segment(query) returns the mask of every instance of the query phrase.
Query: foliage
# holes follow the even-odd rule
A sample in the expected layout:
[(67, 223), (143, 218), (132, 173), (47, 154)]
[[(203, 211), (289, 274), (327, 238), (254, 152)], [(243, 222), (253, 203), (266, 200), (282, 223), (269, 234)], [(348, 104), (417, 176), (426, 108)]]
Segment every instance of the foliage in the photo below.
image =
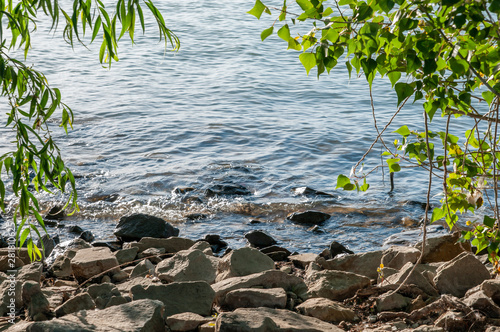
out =
[[(422, 133), (404, 126), (394, 132), (402, 137), (391, 145), (385, 143), (382, 136), (390, 122), (381, 131), (377, 126), (378, 136), (374, 143), (380, 141), (385, 147), (386, 163), (392, 173), (400, 171), (402, 163), (411, 164), (427, 169), (432, 177), (440, 178), (443, 186), (442, 206), (433, 210), (431, 221), (445, 219), (450, 228), (454, 227), (460, 216), (467, 211), (474, 212), (486, 203), (483, 208), (485, 216), (483, 222), (471, 223), (472, 229), (463, 233), (463, 240), (471, 240), (477, 250), (488, 249), (492, 262), (498, 262), (497, 256), (500, 240), (497, 184), (500, 170), (498, 140), (500, 82), (500, 51), (498, 47), (500, 39), (500, 0), (423, 0), (419, 1), (399, 0), (297, 0), (293, 3), (284, 0), (281, 8), (267, 7), (260, 0), (256, 0), (254, 8), (249, 13), (259, 18), (264, 11), (271, 15), (271, 9), (278, 11), (273, 25), (261, 34), (263, 40), (277, 30), (277, 35), (286, 42), (288, 49), (300, 51), (299, 59), (308, 73), (315, 67), (318, 76), (331, 71), (340, 62), (345, 63), (350, 75), (352, 71), (364, 75), (370, 87), (376, 77), (387, 77), (397, 96), (395, 117), (408, 101), (421, 101), (425, 122), (425, 129)], [(349, 177), (340, 175), (336, 186), (349, 190), (357, 189), (366, 190), (368, 186), (357, 184), (368, 175), (357, 172), (358, 163)], [(471, 126), (460, 138), (449, 133), (457, 117), (470, 117)], [(428, 131), (428, 123), (437, 113), (446, 119), (446, 126), (437, 132)], [(309, 32), (293, 35), (292, 28), (298, 29), (305, 26)]]
[[(41, 209), (34, 192), (45, 191), (51, 193), (59, 192), (68, 193), (65, 208), (70, 207), (72, 213), (78, 209), (75, 180), (71, 172), (62, 159), (58, 148), (51, 135), (50, 123), (54, 121), (55, 114), (60, 112), (60, 125), (66, 132), (73, 122), (73, 113), (70, 107), (62, 102), (62, 97), (59, 89), (50, 87), (45, 76), (40, 72), (9, 55), (9, 50), (21, 48), (27, 58), (31, 45), (31, 35), (37, 29), (36, 21), (41, 16), (47, 16), (52, 24), (51, 30), (56, 31), (60, 22), (64, 24), (63, 37), (72, 47), (75, 43), (84, 45), (96, 41), (101, 41), (99, 56), (100, 63), (110, 67), (113, 61), (118, 61), (118, 41), (126, 34), (134, 44), (135, 30), (138, 24), (145, 32), (145, 16), (139, 0), (118, 0), (115, 7), (108, 8), (99, 0), (74, 0), (70, 11), (59, 4), (58, 0), (0, 0), (0, 72), (1, 96), (5, 97), (10, 109), (7, 115), (6, 126), (15, 133), (14, 150), (0, 156), (0, 176), (3, 171), (12, 181), (11, 190), (19, 199), (19, 203), (15, 209), (13, 219), (16, 228), (18, 245), (22, 246), (26, 241), (32, 259), (41, 258), (41, 253), (33, 241), (33, 234), (40, 236), (37, 224), (46, 231), (43, 219), (40, 214)], [(165, 47), (170, 43), (171, 47), (176, 50), (179, 46), (179, 40), (166, 26), (164, 19), (151, 0), (145, 0), (144, 4), (158, 25), (160, 40), (165, 40)], [(4, 181), (0, 177), (0, 207), (5, 211), (6, 190)]]

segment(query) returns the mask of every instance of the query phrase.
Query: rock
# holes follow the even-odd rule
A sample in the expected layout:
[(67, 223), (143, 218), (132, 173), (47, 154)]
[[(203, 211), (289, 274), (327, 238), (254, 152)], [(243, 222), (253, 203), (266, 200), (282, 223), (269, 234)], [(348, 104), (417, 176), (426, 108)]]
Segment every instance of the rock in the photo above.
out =
[(156, 274), (160, 279), (168, 282), (181, 281), (205, 281), (208, 283), (214, 283), (216, 276), (217, 258), (211, 257), (211, 259), (201, 251), (196, 249), (178, 251), (173, 257), (164, 260), (159, 263), (156, 268)]
[[(438, 292), (427, 278), (423, 276), (421, 272), (424, 267), (419, 266), (415, 270), (410, 277), (407, 282), (407, 284), (412, 284), (416, 286), (430, 296), (437, 296), (440, 294)], [(413, 263), (409, 262), (404, 265), (398, 273), (388, 276), (381, 284), (381, 286), (384, 286), (392, 284), (398, 285), (404, 281), (413, 268)]]
[(208, 215), (201, 213), (189, 213), (191, 214), (187, 214), (185, 217), (187, 221), (195, 221), (205, 219), (209, 218), (208, 217)]
[(85, 231), (80, 234), (79, 238), (83, 239), (85, 241), (90, 243), (90, 242), (94, 241), (95, 238), (91, 231)]
[(86, 292), (77, 295), (71, 298), (58, 307), (54, 310), (56, 317), (60, 317), (69, 314), (74, 313), (81, 310), (86, 310), (95, 309), (95, 304), (93, 300), (89, 294)]
[(196, 330), (199, 326), (205, 323), (212, 321), (212, 318), (206, 318), (200, 315), (190, 312), (186, 312), (184, 313), (176, 314), (168, 317), (166, 320), (167, 325), (170, 329), (170, 331), (176, 332)]
[(182, 250), (186, 250), (190, 248), (195, 242), (189, 239), (176, 237), (164, 238), (159, 238), (143, 237), (139, 242), (135, 242), (129, 243), (124, 245), (124, 249), (129, 248), (138, 247), (138, 253), (150, 248), (164, 248), (166, 253), (175, 253)]
[(192, 312), (204, 316), (209, 316), (211, 313), (212, 305), (215, 297), (215, 293), (208, 283), (201, 281), (195, 281), (193, 282), (174, 282), (169, 284), (151, 285), (145, 288), (141, 285), (135, 285), (130, 290), (131, 295), (134, 302), (139, 299), (153, 299), (162, 301), (165, 305), (165, 315), (169, 316), (180, 313), (187, 312)]
[(218, 282), (228, 278), (248, 275), (274, 269), (274, 261), (266, 255), (253, 248), (246, 247), (231, 251), (228, 255), (224, 256), (221, 260), (218, 267), (216, 281)]
[(136, 265), (132, 271), (130, 275), (130, 278), (142, 277), (146, 277), (148, 275), (152, 275), (155, 273), (156, 267), (148, 260), (150, 259), (145, 259)]
[(212, 249), (213, 252), (216, 253), (225, 248), (228, 246), (227, 242), (223, 241), (219, 235), (213, 234), (209, 234), (205, 236), (205, 241), (207, 241), (210, 245)]
[(370, 279), (364, 276), (348, 272), (332, 270), (326, 270), (324, 271), (315, 271), (307, 278), (306, 282), (309, 288), (309, 294), (313, 297), (323, 297), (331, 300), (342, 301), (350, 297), (354, 296), (357, 290), (364, 288), (370, 285)]
[(82, 332), (165, 332), (165, 323), (163, 317), (163, 312), (164, 306), (160, 301), (148, 300), (139, 300), (134, 302), (111, 307), (101, 310), (96, 311), (92, 310), (85, 310), (56, 319), (44, 322), (34, 322), (26, 331), (40, 331), (63, 332), (75, 331)]
[(118, 272), (119, 268), (112, 270), (111, 269), (119, 265), (116, 258), (108, 248), (102, 247), (90, 248), (78, 250), (75, 256), (71, 260), (71, 267), (73, 274), (78, 281), (83, 281), (93, 277), (105, 271)]
[(171, 225), (171, 224), (160, 218), (144, 214), (134, 214), (120, 218), (120, 220), (114, 231), (114, 235), (122, 241), (127, 242), (134, 241), (138, 241), (145, 237), (158, 238), (167, 238), (179, 235), (179, 230)]
[(224, 196), (241, 196), (250, 195), (252, 194), (250, 190), (249, 190), (245, 187), (241, 185), (226, 184), (223, 184), (219, 185), (215, 185), (205, 190), (205, 196), (207, 197)]
[(216, 303), (223, 302), (227, 293), (233, 290), (245, 288), (253, 288), (257, 287), (268, 288), (282, 288), (286, 291), (292, 291), (304, 300), (308, 298), (307, 291), (307, 287), (303, 279), (277, 270), (270, 270), (259, 273), (255, 273), (247, 276), (230, 278), (211, 285), (216, 293)]
[(323, 321), (335, 323), (337, 324), (343, 321), (351, 322), (359, 319), (354, 312), (354, 311), (344, 306), (340, 303), (324, 298), (312, 298), (307, 300), (303, 303), (297, 306), (297, 310), (302, 314), (313, 317), (317, 318)]
[(179, 195), (183, 195), (195, 190), (195, 188), (191, 187), (175, 187), (172, 191), (173, 194)]
[(125, 280), (129, 278), (129, 274), (122, 270), (120, 270), (120, 271), (113, 274), (112, 276), (112, 280), (115, 282), (120, 282)]
[(265, 247), (259, 250), (263, 253), (266, 254), (267, 254), (275, 252), (285, 252), (287, 256), (287, 257), (291, 255), (291, 252), (287, 249), (279, 246), (273, 245), (271, 246)]
[(53, 250), (49, 256), (46, 260), (47, 265), (50, 266), (55, 262), (56, 258), (60, 256), (65, 254), (66, 252), (70, 250), (74, 250), (75, 252), (80, 249), (91, 248), (92, 246), (88, 243), (82, 239), (77, 238), (77, 239), (70, 240), (62, 242), (56, 245)]
[(210, 322), (203, 324), (198, 327), (198, 332), (215, 332), (215, 322)]
[(255, 247), (259, 248), (263, 248), (271, 246), (277, 243), (276, 242), (270, 235), (269, 235), (263, 231), (258, 230), (254, 230), (245, 234), (245, 237), (250, 244)]
[(375, 280), (378, 276), (377, 268), (378, 270), (382, 256), (383, 251), (375, 251), (359, 254), (352, 254), (334, 258), (326, 261), (322, 260), (318, 260), (318, 262), (324, 269), (331, 270), (336, 270), (345, 271), (362, 275), (368, 277)]
[(207, 241), (203, 240), (199, 240), (188, 250), (192, 250), (196, 249), (201, 251), (205, 254), (209, 256), (213, 256), (213, 252), (211, 247), (209, 243)]
[(288, 258), (294, 265), (295, 266), (302, 269), (305, 269), (310, 263), (315, 261), (318, 256), (318, 255), (311, 253), (306, 253), (304, 254), (290, 255)]
[(94, 301), (97, 309), (103, 309), (113, 305), (121, 304), (127, 302), (122, 296), (120, 292), (116, 286), (110, 283), (102, 283), (100, 284), (95, 284), (88, 287), (87, 291), (88, 293)]
[(435, 322), (434, 321), (435, 326), (444, 328), (447, 331), (468, 331), (470, 324), (462, 312), (449, 311), (441, 315)]
[(52, 207), (45, 216), (44, 219), (50, 220), (54, 220), (59, 221), (64, 219), (66, 215), (64, 208), (64, 206), (60, 205), (56, 205)]
[(58, 234), (52, 237), (48, 234), (44, 234), (41, 238), (38, 239), (37, 243), (37, 247), (41, 249), (42, 249), (43, 246), (43, 257), (44, 259), (48, 257), (51, 253), (55, 247), (56, 245), (60, 243), (60, 239)]
[(125, 263), (130, 262), (136, 259), (139, 248), (135, 247), (130, 247), (132, 248), (117, 250), (119, 251), (114, 252), (114, 254), (117, 260), (120, 265)]
[(79, 235), (85, 231), (79, 226), (77, 225), (71, 225), (70, 227), (69, 225), (68, 232), (77, 234)]
[[(466, 252), (470, 252), (471, 250), (470, 244), (466, 243), (457, 243), (460, 236), (460, 232), (456, 232), (456, 233), (427, 239), (426, 244), (425, 251), (421, 263), (426, 263), (446, 261), (450, 261), (458, 255), (465, 251)], [(421, 250), (422, 244), (420, 241), (415, 247), (419, 250)]]
[(466, 305), (483, 313), (490, 318), (500, 318), (500, 307), (495, 304), (491, 298), (486, 295), (483, 291), (479, 291), (474, 293), (465, 299), (464, 302)]
[(237, 309), (233, 312), (226, 312), (222, 313), (217, 317), (216, 324), (216, 332), (245, 332), (262, 331), (277, 332), (281, 331), (285, 332), (339, 332), (343, 330), (333, 325), (312, 317), (301, 315), (288, 310), (265, 308), (243, 308)]
[(163, 248), (149, 248), (145, 250), (138, 254), (138, 258), (140, 259), (145, 258), (147, 257), (153, 264), (157, 264), (163, 260), (163, 258), (160, 258), (166, 256), (165, 253), (165, 249)]
[(58, 256), (50, 267), (49, 270), (50, 273), (58, 278), (66, 278), (72, 276), (71, 260), (76, 254), (76, 250), (71, 249), (66, 251), (63, 255)]
[(276, 262), (287, 261), (289, 254), (285, 251), (274, 251), (276, 252), (272, 252), (265, 254), (274, 261)]
[[(16, 259), (17, 258), (19, 258), (25, 264), (30, 264), (31, 262), (31, 260), (27, 248), (21, 248), (17, 247), (15, 250)], [(8, 256), (11, 251), (11, 249), (7, 248), (1, 248), (0, 251), (0, 256)]]
[[(4, 273), (12, 269), (12, 266), (10, 265), (12, 258), (10, 258), (6, 255), (4, 256), (0, 256), (0, 272)], [(17, 256), (13, 258), (14, 260), (14, 269), (16, 269), (24, 266), (26, 264)]]
[(18, 272), (16, 279), (22, 282), (30, 280), (30, 281), (34, 281), (39, 283), (41, 280), (42, 273), (43, 269), (43, 264), (39, 262), (35, 262), (27, 265), (24, 265)]
[(414, 264), (416, 263), (420, 255), (420, 250), (413, 247), (397, 246), (391, 246), (390, 248), (384, 251), (382, 256), (381, 263), (386, 267), (397, 269), (402, 268), (406, 263), (410, 262)]
[(334, 198), (335, 196), (331, 194), (320, 191), (307, 187), (296, 187), (298, 188), (293, 188), (292, 191), (295, 195), (300, 195), (310, 197), (321, 196), (326, 197), (330, 197)]
[(344, 253), (349, 254), (354, 254), (354, 252), (353, 252), (338, 242), (333, 240), (329, 247), (331, 258), (335, 258), (336, 256)]
[(498, 305), (500, 305), (500, 280), (498, 279), (489, 279), (491, 280), (486, 280), (481, 284), (480, 289), (482, 291), (489, 297)]
[(248, 308), (267, 307), (284, 309), (287, 302), (287, 294), (283, 288), (260, 289), (252, 288), (243, 288), (228, 292), (225, 297), (223, 302), (220, 305), (231, 310), (238, 308)]
[(316, 211), (306, 211), (304, 212), (295, 212), (288, 215), (286, 219), (299, 224), (320, 224), (329, 219), (330, 219), (331, 215), (322, 212)]
[[(481, 284), (483, 281), (491, 278), (489, 271), (473, 254), (467, 252), (463, 252), (450, 261), (444, 264), (437, 269), (437, 274), (433, 281), (441, 294), (451, 294), (459, 298), (464, 296), (467, 291), (471, 288)], [(464, 273), (464, 271), (473, 271), (473, 273)]]
[[(5, 280), (1, 283), (0, 288), (0, 316), (4, 316), (8, 313), (15, 315), (15, 311), (23, 306), (23, 300), (22, 293), (23, 285), (20, 281), (16, 281), (15, 277), (12, 277)], [(14, 303), (14, 305), (11, 304)]]
[(376, 300), (376, 305), (378, 312), (387, 311), (395, 311), (404, 310), (407, 306), (411, 304), (412, 299), (404, 296), (398, 293), (389, 292), (381, 295)]
[(39, 283), (34, 281), (27, 281), (23, 283), (22, 290), (22, 295), (23, 303), (27, 306), (28, 316), (33, 319), (35, 317), (39, 317), (40, 320), (47, 320), (50, 316), (50, 311), (49, 302), (45, 296), (42, 292)]

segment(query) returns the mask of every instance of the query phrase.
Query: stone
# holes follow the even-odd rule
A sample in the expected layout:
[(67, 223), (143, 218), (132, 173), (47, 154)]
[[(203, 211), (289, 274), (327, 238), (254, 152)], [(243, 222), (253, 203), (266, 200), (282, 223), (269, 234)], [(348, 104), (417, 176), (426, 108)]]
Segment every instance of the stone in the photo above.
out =
[(270, 235), (263, 231), (259, 230), (254, 230), (245, 234), (245, 237), (250, 244), (254, 247), (259, 248), (263, 248), (271, 246), (275, 244), (276, 244), (276, 240), (270, 236)]
[(494, 303), (492, 299), (486, 295), (483, 291), (477, 291), (469, 296), (463, 301), (466, 305), (483, 313), (490, 318), (500, 318), (500, 307)]
[(207, 241), (210, 245), (212, 249), (212, 251), (216, 253), (220, 251), (228, 246), (227, 242), (223, 241), (219, 235), (213, 234), (207, 234), (205, 237), (205, 241)]
[(318, 262), (324, 269), (331, 270), (337, 270), (349, 272), (354, 273), (365, 276), (372, 279), (376, 279), (378, 276), (377, 268), (378, 270), (382, 256), (382, 251), (374, 251), (371, 252), (356, 254), (345, 255), (328, 260), (319, 260)]
[(115, 272), (119, 271), (119, 268), (113, 269), (119, 265), (116, 258), (108, 248), (104, 247), (98, 247), (96, 248), (90, 248), (78, 250), (75, 256), (71, 260), (71, 267), (73, 274), (78, 281), (84, 281), (93, 277), (105, 271)]
[(120, 271), (113, 274), (112, 276), (112, 280), (115, 282), (120, 282), (129, 278), (129, 274), (122, 270), (120, 270)]
[(184, 312), (186, 313), (181, 313), (169, 316), (166, 320), (167, 325), (170, 329), (170, 331), (176, 332), (196, 330), (199, 326), (205, 323), (212, 321), (212, 318), (207, 318), (197, 314), (190, 312)]
[[(15, 247), (15, 253), (16, 257), (20, 259), (25, 264), (30, 264), (31, 260), (27, 248), (21, 248), (17, 247), (16, 249)], [(3, 256), (7, 257), (11, 251), (11, 249), (7, 248), (1, 248), (0, 251), (0, 257)]]
[(266, 288), (282, 288), (286, 291), (292, 291), (304, 300), (308, 298), (307, 290), (308, 289), (302, 278), (284, 273), (284, 272), (276, 270), (270, 270), (259, 273), (257, 273), (246, 276), (229, 278), (214, 284), (212, 286), (216, 294), (216, 303), (223, 302), (226, 294), (233, 290), (245, 288), (253, 288), (257, 287)]
[[(471, 248), (469, 243), (457, 243), (460, 236), (459, 232), (454, 233), (438, 237), (428, 238), (426, 241), (425, 251), (421, 263), (428, 263), (445, 261), (449, 261), (451, 260), (463, 252), (470, 252)], [(421, 250), (422, 244), (420, 241), (415, 247), (419, 250)]]
[(56, 317), (60, 317), (69, 314), (74, 313), (81, 310), (86, 310), (95, 309), (95, 304), (91, 296), (86, 292), (77, 295), (71, 298), (58, 307), (54, 309)]
[[(430, 296), (439, 296), (438, 292), (432, 283), (425, 277), (421, 274), (422, 268), (419, 264), (406, 283), (408, 284), (412, 284), (416, 286)], [(409, 262), (403, 266), (399, 272), (389, 276), (385, 278), (385, 280), (379, 285), (384, 286), (392, 284), (398, 285), (404, 281), (413, 268), (413, 263)]]
[(144, 260), (137, 264), (132, 271), (130, 275), (130, 278), (142, 277), (146, 277), (148, 275), (153, 275), (155, 272), (156, 268), (148, 259), (144, 259)]
[(223, 302), (220, 303), (220, 305), (230, 310), (233, 310), (237, 308), (248, 308), (267, 307), (284, 309), (287, 302), (287, 292), (282, 288), (261, 289), (255, 288), (243, 288), (228, 292), (225, 297)]
[(302, 269), (305, 269), (310, 263), (315, 261), (318, 256), (318, 255), (311, 253), (303, 253), (305, 254), (290, 255), (288, 258), (294, 265), (295, 266)]
[(317, 318), (323, 321), (330, 322), (337, 324), (343, 321), (350, 322), (354, 321), (359, 320), (354, 311), (344, 306), (340, 303), (324, 298), (311, 298), (296, 307), (301, 314)]
[(90, 231), (86, 230), (88, 231), (83, 231), (79, 236), (79, 238), (84, 240), (85, 241), (90, 243), (90, 242), (94, 241), (95, 238), (91, 231)]
[[(22, 289), (23, 283), (22, 283), (14, 278), (9, 278), (0, 283), (0, 316), (4, 316), (8, 313), (15, 313), (15, 310), (21, 308), (23, 305)], [(16, 305), (12, 306), (12, 301)]]
[(43, 264), (40, 262), (33, 262), (35, 263), (28, 264), (23, 266), (18, 272), (16, 279), (22, 282), (30, 280), (32, 281), (39, 282), (41, 281), (42, 274), (43, 268)]
[(135, 247), (130, 247), (132, 248), (117, 250), (119, 251), (114, 252), (114, 254), (119, 264), (122, 265), (122, 264), (134, 261), (136, 259), (139, 248)]
[(264, 307), (260, 308), (241, 308), (237, 309), (233, 312), (226, 312), (222, 313), (217, 317), (216, 324), (216, 332), (254, 332), (258, 331), (267, 332), (339, 332), (343, 330), (331, 324), (322, 321), (316, 318), (298, 314), (288, 310), (267, 308)]
[[(450, 261), (444, 264), (437, 269), (437, 274), (434, 279), (434, 283), (441, 294), (451, 294), (461, 299), (469, 289), (481, 284), (484, 281), (491, 278), (489, 271), (473, 254), (467, 252), (463, 252)], [(473, 273), (464, 273), (464, 271), (473, 271)]]
[[(49, 256), (46, 260), (46, 264), (49, 266), (53, 265), (57, 257), (61, 256), (65, 254), (69, 251), (73, 251), (74, 254), (78, 250), (92, 247), (91, 245), (82, 239), (76, 238), (78, 239), (74, 239), (62, 242), (56, 245), (53, 250)], [(71, 258), (75, 256), (73, 255)], [(68, 256), (69, 258), (69, 253)]]
[(190, 249), (191, 250), (196, 249), (201, 251), (205, 254), (208, 255), (213, 256), (213, 252), (211, 247), (209, 243), (207, 241), (203, 240), (196, 241)]
[(300, 195), (310, 197), (320, 196), (327, 197), (335, 197), (334, 195), (320, 191), (307, 187), (296, 187), (298, 188), (293, 188), (292, 191), (295, 195)]
[(135, 242), (129, 243), (124, 245), (124, 248), (138, 247), (138, 253), (150, 248), (164, 248), (166, 253), (175, 253), (182, 250), (186, 250), (190, 248), (195, 242), (189, 239), (176, 237), (164, 238), (159, 238), (143, 237), (139, 242)]
[(28, 315), (31, 319), (37, 316), (45, 315), (45, 319), (49, 319), (47, 318), (50, 317), (50, 306), (49, 302), (45, 296), (42, 292), (39, 283), (35, 281), (27, 281), (23, 283), (22, 290), (22, 296), (23, 302), (27, 307)]
[(305, 280), (309, 288), (309, 294), (313, 297), (323, 297), (331, 300), (342, 301), (355, 295), (356, 291), (370, 285), (370, 279), (364, 276), (348, 272), (332, 270), (326, 270), (322, 271), (315, 271)]
[(222, 184), (218, 185), (215, 185), (205, 190), (205, 196), (207, 197), (224, 196), (243, 196), (250, 195), (252, 194), (250, 190), (249, 190), (245, 187), (241, 185), (227, 184)]
[(329, 219), (330, 219), (331, 215), (318, 211), (313, 211), (309, 210), (311, 211), (299, 212), (295, 212), (288, 215), (286, 219), (299, 224), (320, 224), (324, 222)]
[(134, 302), (139, 299), (153, 299), (162, 301), (165, 305), (165, 315), (169, 316), (180, 313), (187, 312), (192, 312), (204, 316), (209, 316), (211, 313), (212, 305), (215, 298), (215, 292), (209, 284), (203, 281), (195, 281), (193, 282), (174, 282), (169, 284), (153, 285), (145, 287), (138, 285), (133, 286), (130, 290), (131, 295)]
[(390, 248), (385, 250), (382, 257), (381, 262), (384, 266), (390, 268), (399, 269), (403, 267), (406, 263), (410, 262), (414, 264), (416, 263), (420, 255), (420, 250), (416, 248), (412, 247), (400, 246), (391, 246)]
[(160, 218), (144, 214), (138, 213), (122, 217), (115, 229), (114, 234), (119, 239), (124, 242), (137, 241), (144, 237), (159, 238), (170, 238), (168, 237), (178, 236), (179, 230), (171, 225), (171, 224)]
[(64, 206), (60, 205), (54, 205), (47, 213), (43, 219), (60, 221), (64, 219), (66, 215), (64, 208)]
[(42, 292), (45, 296), (49, 302), (50, 308), (55, 308), (61, 305), (66, 300), (71, 297), (78, 286), (77, 283), (76, 287), (70, 286), (72, 287), (66, 286), (61, 286), (43, 287)]
[(97, 309), (103, 309), (109, 306), (109, 303), (112, 297), (122, 296), (120, 292), (116, 286), (110, 283), (103, 283), (91, 285), (87, 288), (87, 292), (93, 300), (95, 304)]
[(50, 267), (49, 272), (53, 275), (58, 278), (67, 278), (72, 276), (71, 260), (76, 254), (76, 250), (68, 250), (63, 254), (58, 256)]
[(468, 331), (470, 323), (466, 322), (468, 321), (464, 316), (462, 312), (449, 311), (441, 315), (435, 322), (434, 321), (435, 326), (443, 328), (447, 331)]
[(49, 234), (45, 234), (40, 238), (38, 239), (37, 243), (37, 247), (41, 249), (42, 249), (43, 246), (43, 257), (44, 259), (50, 256), (51, 252), (52, 252), (56, 245), (60, 243), (60, 240), (59, 235), (51, 236)]
[(329, 247), (331, 258), (335, 258), (336, 256), (344, 253), (347, 254), (354, 254), (354, 252), (353, 252), (338, 242), (333, 240)]
[[(12, 258), (10, 258), (6, 255), (4, 256), (0, 256), (0, 272), (6, 273), (8, 270), (12, 270), (12, 266), (10, 266), (11, 261), (12, 263)], [(14, 269), (16, 269), (24, 266), (26, 264), (18, 257), (14, 257)]]
[(376, 299), (376, 307), (378, 312), (387, 311), (398, 311), (403, 310), (407, 307), (412, 303), (412, 299), (404, 296), (398, 293), (389, 292), (384, 294), (383, 294)]
[(162, 256), (163, 257), (168, 256), (166, 255), (165, 254), (165, 249), (163, 248), (149, 248), (139, 253), (137, 257), (140, 259), (145, 258), (149, 259), (153, 264), (157, 264), (163, 260)]
[(210, 322), (203, 324), (198, 327), (198, 332), (215, 332), (215, 322)]
[(25, 331), (73, 332), (165, 332), (165, 324), (163, 311), (164, 307), (160, 301), (150, 300), (145, 299), (107, 308), (102, 310), (85, 310), (72, 314), (67, 315), (62, 318), (54, 319), (49, 321), (32, 323)]
[(269, 257), (256, 249), (248, 247), (245, 247), (232, 251), (221, 259), (218, 267), (216, 281), (218, 282), (228, 278), (248, 275), (274, 269), (274, 261)]
[(79, 226), (77, 225), (72, 225), (68, 227), (68, 232), (77, 234), (79, 235), (85, 231)]
[(291, 252), (287, 249), (286, 248), (274, 245), (270, 245), (272, 246), (265, 247), (260, 249), (261, 252), (265, 254), (267, 254), (275, 252), (284, 252), (286, 253), (287, 257), (291, 255)]
[[(156, 274), (160, 279), (168, 282), (181, 281), (205, 281), (208, 283), (214, 283), (216, 276), (216, 263), (201, 251), (196, 249), (191, 249), (177, 252), (173, 257), (161, 261), (156, 267)], [(212, 259), (216, 260), (216, 258), (211, 257)]]
[(272, 252), (265, 254), (274, 261), (277, 262), (287, 261), (287, 260), (290, 255), (285, 251), (274, 251), (276, 252)]

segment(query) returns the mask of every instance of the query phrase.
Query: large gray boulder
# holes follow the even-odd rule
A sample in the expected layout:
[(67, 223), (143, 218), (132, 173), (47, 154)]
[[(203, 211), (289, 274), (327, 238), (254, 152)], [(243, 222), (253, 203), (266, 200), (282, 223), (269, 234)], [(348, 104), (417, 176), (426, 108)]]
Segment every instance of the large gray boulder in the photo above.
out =
[(137, 241), (144, 237), (162, 238), (166, 238), (179, 235), (179, 230), (171, 225), (171, 224), (160, 218), (144, 214), (134, 214), (122, 217), (115, 229), (114, 234), (119, 239), (124, 242)]
[(133, 286), (130, 290), (131, 296), (134, 302), (139, 299), (152, 299), (162, 301), (165, 305), (165, 315), (168, 316), (185, 312), (192, 312), (204, 316), (210, 316), (212, 307), (215, 297), (215, 293), (208, 283), (201, 281), (196, 281), (192, 282), (174, 282), (169, 284), (151, 285), (147, 287), (140, 285)]
[(115, 272), (119, 272), (118, 261), (108, 247), (93, 247), (90, 248), (78, 250), (75, 256), (71, 260), (71, 267), (73, 274), (78, 281), (83, 281), (93, 277), (105, 271)]
[(364, 288), (370, 285), (370, 279), (364, 276), (348, 272), (332, 270), (324, 270), (322, 271), (315, 271), (310, 274), (306, 280), (311, 297), (322, 297), (337, 301), (342, 301), (350, 297), (354, 296), (357, 290)]
[(156, 267), (156, 273), (159, 278), (168, 282), (181, 281), (205, 281), (208, 283), (214, 283), (216, 276), (217, 257), (209, 257), (199, 250), (195, 249), (178, 251), (173, 257), (161, 261)]
[(256, 309), (244, 308), (237, 309), (233, 312), (226, 312), (222, 313), (217, 317), (216, 324), (216, 332), (255, 332), (259, 331), (266, 332), (339, 332), (343, 330), (331, 324), (322, 321), (316, 318), (301, 315), (288, 310), (265, 308), (254, 308)]
[(231, 251), (228, 255), (224, 256), (219, 263), (216, 280), (218, 282), (228, 278), (248, 275), (274, 269), (274, 262), (270, 257), (256, 249), (248, 247), (244, 247), (236, 250)]
[(331, 270), (336, 270), (349, 272), (365, 276), (372, 279), (376, 279), (378, 275), (377, 273), (377, 269), (380, 265), (381, 260), (383, 252), (381, 251), (374, 251), (372, 252), (362, 253), (358, 254), (354, 254), (337, 257), (329, 260), (325, 260), (319, 259), (318, 262), (324, 269)]

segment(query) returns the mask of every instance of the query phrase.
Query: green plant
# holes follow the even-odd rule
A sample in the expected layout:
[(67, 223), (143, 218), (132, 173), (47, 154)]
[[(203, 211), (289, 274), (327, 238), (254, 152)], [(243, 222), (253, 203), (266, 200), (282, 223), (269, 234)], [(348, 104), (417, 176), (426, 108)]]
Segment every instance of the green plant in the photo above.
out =
[[(402, 138), (391, 144), (386, 143), (383, 136), (393, 119), (384, 128), (375, 127), (378, 134), (371, 148), (379, 141), (384, 147), (387, 166), (391, 173), (400, 171), (402, 164), (425, 168), (429, 173), (429, 193), (433, 179), (439, 179), (443, 190), (442, 205), (432, 211), (431, 223), (444, 218), (451, 229), (463, 213), (476, 211), (483, 206), (485, 218), (468, 231), (463, 231), (462, 241), (470, 240), (477, 250), (488, 249), (491, 257), (496, 257), (500, 245), (498, 199), (498, 183), (500, 167), (499, 135), (500, 53), (498, 46), (500, 39), (500, 0), (423, 0), (419, 1), (401, 0), (297, 0), (293, 3), (284, 0), (281, 8), (269, 7), (257, 0), (249, 13), (259, 18), (264, 13), (277, 12), (276, 21), (260, 35), (263, 41), (274, 32), (287, 43), (287, 48), (301, 52), (298, 58), (308, 73), (315, 67), (318, 75), (329, 72), (340, 63), (344, 63), (350, 73), (364, 74), (371, 90), (372, 82), (379, 77), (387, 77), (397, 96), (394, 118), (408, 102), (421, 100), (425, 130), (421, 132), (403, 126), (395, 131)], [(365, 174), (359, 174), (357, 168), (366, 156), (366, 153), (349, 176), (339, 175), (336, 187), (348, 190), (367, 190), (366, 176), (376, 168)], [(462, 139), (450, 133), (458, 117), (470, 117), (471, 126), (462, 135)], [(436, 114), (446, 118), (446, 124), (440, 131), (430, 132), (429, 124)], [(303, 28), (305, 24), (308, 32), (300, 34), (291, 32), (293, 28)], [(372, 97), (372, 111), (375, 119), (375, 110)], [(426, 209), (424, 226), (428, 222)]]
[[(46, 78), (43, 74), (10, 55), (9, 50), (21, 48), (24, 52), (24, 61), (30, 51), (32, 34), (36, 29), (37, 18), (43, 15), (49, 17), (52, 23), (52, 30), (56, 31), (61, 22), (64, 26), (62, 30), (63, 38), (73, 47), (75, 43), (84, 45), (96, 41), (101, 41), (99, 56), (100, 63), (111, 67), (112, 61), (118, 61), (118, 41), (126, 34), (134, 44), (135, 29), (139, 26), (145, 32), (145, 17), (139, 0), (116, 0), (116, 7), (111, 7), (112, 12), (99, 0), (74, 0), (69, 11), (61, 6), (57, 0), (0, 0), (0, 72), (1, 96), (6, 98), (9, 108), (6, 125), (15, 133), (14, 150), (0, 156), (0, 173), (5, 172), (12, 180), (11, 191), (20, 199), (12, 216), (17, 234), (18, 247), (27, 242), (31, 259), (41, 259), (41, 253), (33, 241), (33, 234), (40, 235), (37, 225), (46, 231), (43, 219), (40, 214), (40, 206), (34, 192), (68, 192), (65, 208), (69, 208), (71, 214), (78, 210), (75, 180), (69, 168), (65, 165), (58, 148), (51, 135), (50, 120), (60, 113), (60, 125), (66, 132), (73, 122), (73, 113), (70, 107), (62, 102), (62, 97), (59, 89), (50, 87)], [(179, 49), (179, 40), (174, 33), (167, 28), (163, 17), (151, 0), (145, 0), (144, 3), (158, 26), (160, 39), (165, 41), (165, 48), (169, 42), (173, 50)], [(4, 212), (6, 192), (5, 184), (0, 178), (0, 206)]]

